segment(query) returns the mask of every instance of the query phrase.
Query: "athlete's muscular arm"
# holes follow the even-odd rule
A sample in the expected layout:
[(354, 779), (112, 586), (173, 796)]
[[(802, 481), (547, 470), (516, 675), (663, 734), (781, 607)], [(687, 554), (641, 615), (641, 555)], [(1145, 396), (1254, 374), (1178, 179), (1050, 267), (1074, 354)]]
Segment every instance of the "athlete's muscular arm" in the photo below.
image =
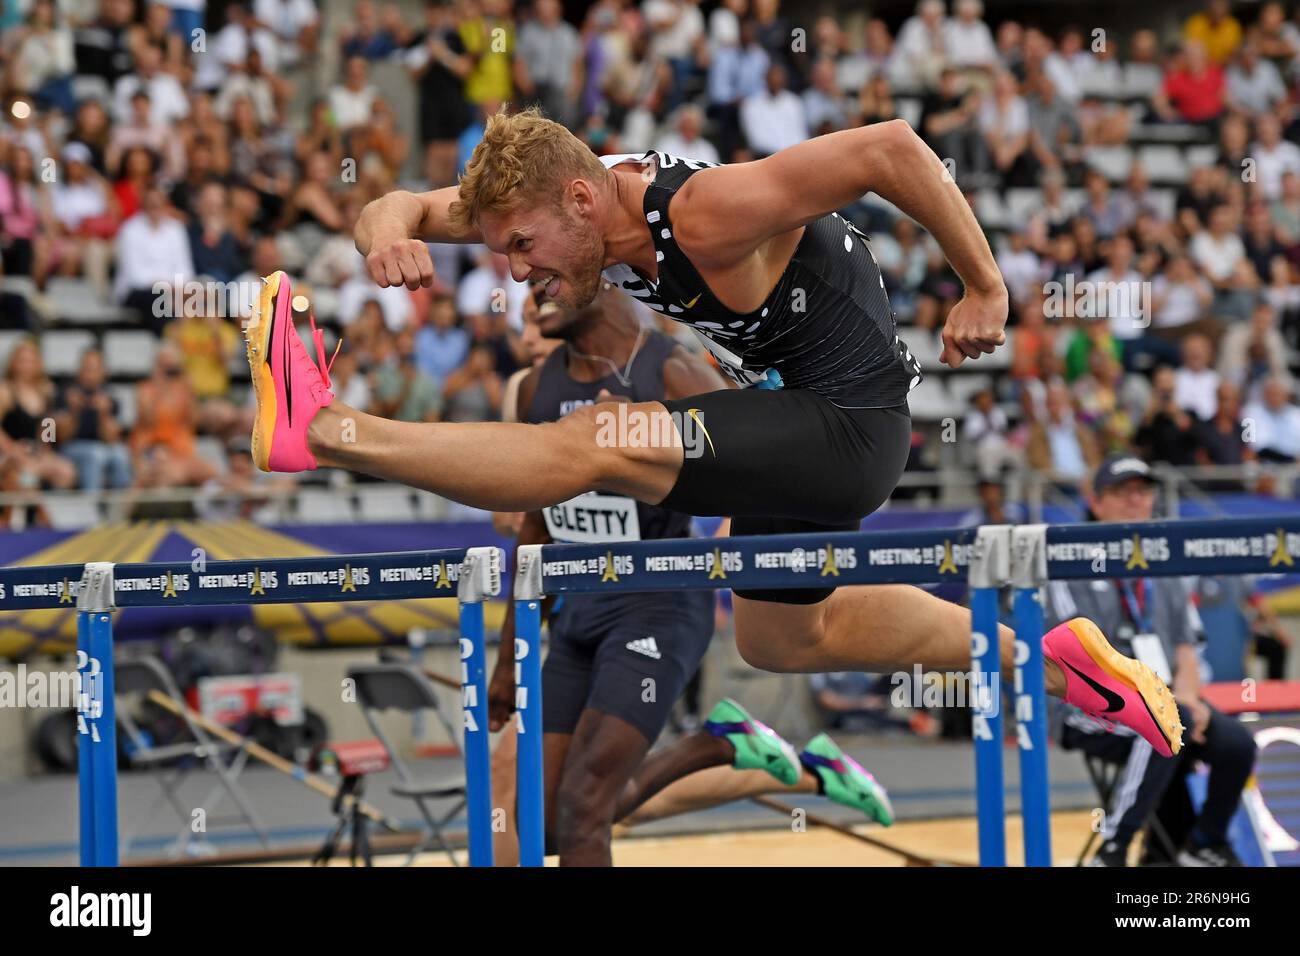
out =
[(691, 354), (685, 347), (678, 345), (663, 364), (664, 388), (664, 397), (668, 399), (684, 398), (724, 389), (734, 386), (704, 359)]
[(762, 249), (770, 240), (850, 204), (872, 191), (895, 205), (933, 235), (966, 287), (966, 295), (951, 312), (944, 332), (944, 361), (955, 367), (965, 358), (990, 352), (1004, 340), (1003, 328), (1007, 315), (1007, 293), (990, 248), (966, 200), (937, 157), (904, 120), (895, 120), (817, 137), (754, 162), (706, 169), (690, 176), (673, 202), (674, 231), (679, 245), (702, 271), (726, 271)]
[(482, 241), (477, 228), (465, 233), (453, 233), (447, 225), (448, 206), (457, 198), (458, 188), (453, 186), (417, 194), (404, 191), (391, 192), (367, 204), (358, 218), (355, 230), (356, 247), (366, 258), (367, 272), (380, 287), (405, 285), (410, 289), (432, 285), (434, 278), (433, 265), (425, 241), (474, 243)]

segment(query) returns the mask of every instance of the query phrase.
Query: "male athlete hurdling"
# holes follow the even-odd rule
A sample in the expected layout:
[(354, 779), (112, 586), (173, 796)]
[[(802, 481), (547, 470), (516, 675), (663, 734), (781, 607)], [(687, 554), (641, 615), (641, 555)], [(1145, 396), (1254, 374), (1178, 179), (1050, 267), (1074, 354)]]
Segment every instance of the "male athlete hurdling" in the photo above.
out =
[[(507, 256), (515, 278), (543, 286), (548, 297), (569, 308), (588, 304), (606, 281), (699, 333), (723, 369), (747, 387), (627, 405), (663, 435), (666, 421), (695, 421), (708, 439), (698, 455), (671, 443), (639, 448), (598, 441), (604, 404), (585, 405), (553, 423), (403, 423), (368, 416), (333, 399), (320, 334), (312, 327), (319, 365), (310, 358), (293, 325), (288, 281), (280, 272), (270, 278), (248, 327), (248, 347), (258, 405), (252, 448), (259, 468), (292, 473), (325, 465), (362, 472), (493, 511), (534, 511), (597, 489), (687, 514), (733, 516), (732, 535), (853, 530), (892, 493), (911, 442), (907, 392), (921, 379), (918, 367), (899, 340), (879, 270), (863, 235), (836, 213), (871, 190), (931, 232), (966, 288), (943, 329), (943, 361), (954, 367), (1002, 344), (1008, 297), (990, 249), (964, 198), (935, 155), (904, 122), (894, 121), (821, 136), (750, 163), (714, 166), (657, 153), (597, 158), (570, 131), (532, 111), (492, 116), (458, 186), (418, 194), (394, 192), (368, 205), (357, 223), (356, 242), (379, 285), (430, 285), (435, 277), (425, 240), (479, 242)], [(749, 663), (771, 671), (966, 670), (970, 665), (970, 612), (911, 586), (882, 586), (734, 592), (737, 647)], [(1043, 638), (1046, 690), (1083, 710), (1130, 727), (1165, 757), (1181, 749), (1182, 728), (1171, 692), (1149, 667), (1116, 652), (1092, 622), (1076, 617)], [(1014, 634), (1000, 629), (1003, 671), (1013, 673)]]

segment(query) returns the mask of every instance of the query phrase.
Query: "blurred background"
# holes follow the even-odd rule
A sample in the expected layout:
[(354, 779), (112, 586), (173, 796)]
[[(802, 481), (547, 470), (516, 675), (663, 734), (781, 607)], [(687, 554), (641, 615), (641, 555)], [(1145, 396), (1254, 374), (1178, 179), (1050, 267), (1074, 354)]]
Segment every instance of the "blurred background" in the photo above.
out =
[[(250, 390), (240, 328), (264, 275), (282, 268), (312, 301), (329, 349), (346, 338), (332, 375), (342, 400), (375, 414), (419, 422), (498, 419), (505, 380), (530, 360), (521, 336), (524, 286), (511, 280), (504, 259), (475, 246), (431, 246), (439, 277), (431, 290), (375, 289), (351, 235), (362, 206), (388, 191), (452, 185), (494, 110), (538, 104), (601, 154), (656, 150), (713, 162), (743, 162), (824, 133), (902, 117), (921, 133), (967, 196), (995, 252), (1012, 298), (1006, 347), (954, 372), (938, 365), (938, 333), (962, 288), (929, 234), (874, 194), (841, 212), (869, 236), (905, 340), (927, 375), (911, 396), (914, 453), (895, 497), (863, 526), (882, 529), (1084, 519), (1080, 483), (1106, 454), (1129, 450), (1157, 467), (1160, 514), (1224, 516), (1296, 511), (1300, 421), (1294, 378), (1300, 357), (1300, 3), (1082, 2), (678, 0), (372, 2), (336, 0), (2, 0), (0, 33), (0, 563), (179, 560), (502, 544), (486, 514), (408, 489), (325, 470), (292, 477), (257, 473), (249, 459)], [(304, 761), (327, 740), (368, 734), (358, 710), (337, 700), (346, 663), (374, 659), (374, 647), (453, 673), (454, 602), (445, 600), (403, 602), (383, 613), (342, 613), (338, 606), (122, 612), (117, 637), (163, 661), (182, 695), (242, 698), (220, 720)], [(681, 710), (677, 731), (692, 729), (713, 698), (729, 692), (783, 732), (845, 726), (875, 752), (967, 734), (962, 715), (893, 709), (872, 676), (781, 677), (749, 671), (733, 651), (724, 593), (713, 651)], [(41, 806), (72, 801), (73, 734), (64, 711), (0, 706), (0, 793), (33, 809), (0, 819), (0, 861), (54, 861), (72, 856), (71, 816), (47, 833), (32, 832)], [(1215, 680), (1297, 675), (1289, 637), (1300, 594), (1281, 576), (1230, 590), (1211, 580), (1197, 585)], [(72, 609), (0, 614), (0, 667), (67, 668), (76, 632)], [(968, 797), (938, 777), (914, 781), (901, 813), (948, 812)], [(292, 822), (294, 790), (263, 780), (276, 839), (300, 839), (325, 825)], [(437, 722), (406, 722), (395, 730), (403, 746), (437, 757), (455, 743)], [(1095, 801), (1079, 770), (1054, 770), (1054, 800)], [(285, 673), (268, 706), (228, 682)], [(699, 350), (691, 332), (645, 310), (641, 317)], [(141, 844), (156, 855), (169, 846), (165, 824)]]

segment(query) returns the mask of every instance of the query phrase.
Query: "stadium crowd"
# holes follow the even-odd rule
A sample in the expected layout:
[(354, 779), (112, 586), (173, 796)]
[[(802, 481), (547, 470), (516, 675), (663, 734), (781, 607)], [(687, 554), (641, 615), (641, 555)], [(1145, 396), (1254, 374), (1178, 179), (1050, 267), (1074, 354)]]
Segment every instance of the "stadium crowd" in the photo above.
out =
[[(647, 150), (715, 162), (747, 161), (828, 132), (906, 117), (937, 152), (986, 225), (1011, 295), (1010, 369), (973, 393), (960, 432), (959, 449), (987, 482), (1025, 466), (1076, 483), (1108, 452), (1133, 448), (1171, 464), (1233, 464), (1300, 459), (1300, 413), (1288, 358), (1300, 343), (1300, 8), (1243, 4), (1240, 20), (1226, 0), (1213, 0), (1176, 30), (1113, 32), (1091, 23), (1052, 31), (986, 16), (980, 0), (925, 0), (896, 28), (877, 18), (803, 20), (776, 0), (725, 0), (705, 12), (696, 0), (598, 0), (578, 25), (564, 21), (559, 0), (434, 0), (417, 17), (364, 0), (321, 14), (312, 0), (209, 4), (203, 0), (5, 0), (0, 7), (0, 308), (6, 328), (36, 332), (69, 324), (55, 293), (71, 278), (122, 309), (122, 321), (162, 340), (151, 375), (134, 383), (134, 415), (125, 415), (102, 352), (88, 348), (74, 376), (46, 374), (39, 339), (21, 338), (0, 361), (0, 489), (211, 486), (249, 488), (262, 479), (244, 467), (248, 421), (239, 326), (263, 275), (283, 267), (318, 304), (321, 320), (348, 340), (333, 369), (336, 388), (350, 405), (404, 420), (479, 420), (499, 417), (505, 380), (527, 360), (520, 315), (525, 292), (499, 257), (477, 248), (433, 247), (439, 278), (432, 290), (377, 290), (366, 277), (350, 231), (364, 203), (392, 189), (452, 184), (494, 110), (538, 104), (601, 154)], [(905, 334), (935, 337), (961, 288), (934, 241), (909, 219), (868, 198), (845, 213), (867, 232)], [(195, 282), (241, 290), (223, 308), (178, 308)], [(1135, 143), (1176, 143), (1180, 169), (1146, 169)], [(222, 456), (203, 452), (202, 437), (219, 440)]]

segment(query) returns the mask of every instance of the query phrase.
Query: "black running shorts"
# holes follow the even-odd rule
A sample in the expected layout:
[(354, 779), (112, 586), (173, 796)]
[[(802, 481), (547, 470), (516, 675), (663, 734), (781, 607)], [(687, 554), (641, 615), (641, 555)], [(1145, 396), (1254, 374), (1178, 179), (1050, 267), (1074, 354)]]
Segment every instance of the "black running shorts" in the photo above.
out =
[[(690, 398), (663, 402), (681, 428), (694, 430), (682, 436), (686, 453), (678, 480), (661, 505), (691, 515), (732, 517), (732, 535), (777, 534), (857, 530), (863, 518), (886, 501), (904, 470), (911, 444), (911, 417), (907, 407), (844, 409), (809, 390), (722, 390)], [(739, 597), (789, 604), (811, 604), (826, 599), (835, 588), (808, 590), (735, 590)]]

